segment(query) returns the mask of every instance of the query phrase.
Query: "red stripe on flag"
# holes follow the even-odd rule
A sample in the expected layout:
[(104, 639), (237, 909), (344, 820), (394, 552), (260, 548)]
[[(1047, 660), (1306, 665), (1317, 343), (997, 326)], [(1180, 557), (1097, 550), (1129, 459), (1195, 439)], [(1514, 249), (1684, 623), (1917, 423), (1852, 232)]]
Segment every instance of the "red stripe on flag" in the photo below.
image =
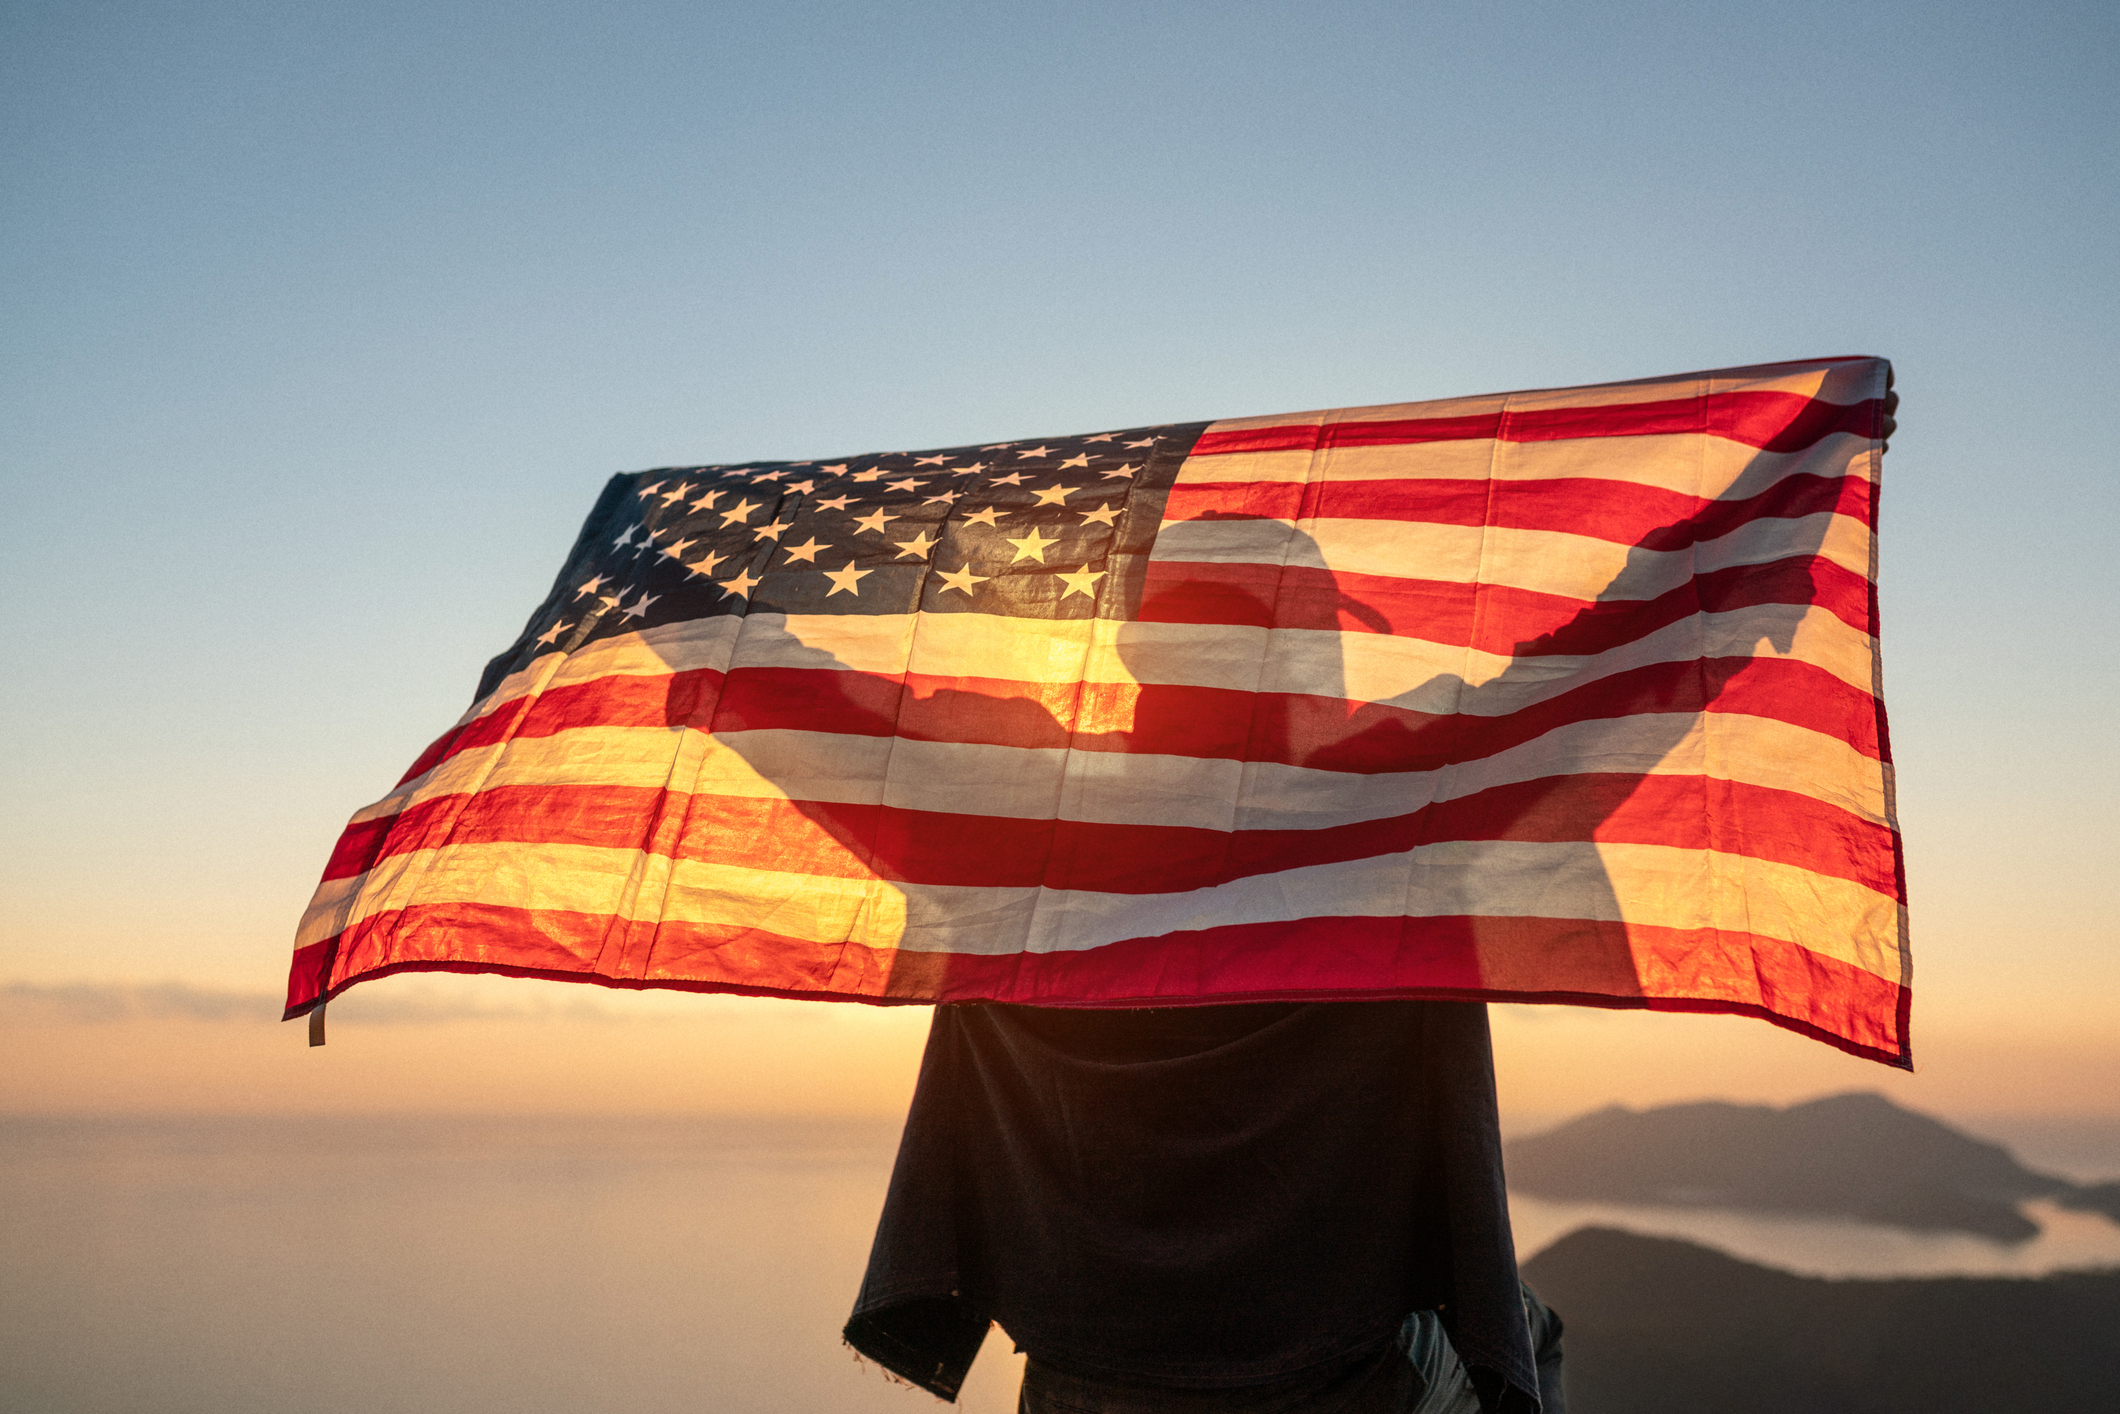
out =
[[(1869, 1058), (1907, 1065), (1905, 987), (1785, 940), (1720, 930), (1681, 930), (1573, 919), (1324, 917), (1165, 934), (1078, 952), (983, 955), (911, 952), (789, 937), (755, 929), (667, 922), (633, 925), (602, 915), (454, 903), (380, 913), (297, 955), (338, 961), (330, 978), (298, 966), (290, 985), (289, 1017), (360, 981), (407, 970), (490, 973), (592, 982), (623, 989), (651, 988), (874, 1002), (1007, 1001), (1041, 1005), (1160, 1006), (1262, 1000), (1362, 1000), (1388, 997), (1543, 1002), (1755, 1016)], [(593, 961), (612, 952), (616, 937), (646, 933), (631, 953), (643, 961), (636, 975), (596, 972)], [(1518, 959), (1538, 961), (1537, 977), (1521, 976)]]
[(1873, 528), (1873, 485), (1867, 478), (1794, 473), (1748, 498), (1698, 497), (1655, 487), (1595, 478), (1552, 478), (1533, 481), (1424, 479), (1298, 482), (1203, 482), (1178, 484), (1170, 490), (1163, 515), (1166, 523), (1221, 519), (1270, 519), (1297, 523), (1318, 519), (1368, 520), (1563, 532), (1654, 551), (1677, 550), (1725, 535), (1754, 520), (1799, 518), (1824, 513), (1845, 515)]
[(1872, 399), (1845, 406), (1777, 390), (1748, 390), (1705, 396), (1632, 403), (1500, 411), (1465, 416), (1294, 424), (1207, 432), (1197, 442), (1190, 456), (1486, 439), (1519, 442), (1701, 433), (1775, 452), (1799, 451), (1837, 432), (1876, 437), (1881, 401)]
[[(1021, 737), (975, 734), (963, 707), (959, 733), (943, 739), (1002, 745), (1065, 745), (1081, 750), (1262, 761), (1358, 774), (1431, 770), (1491, 756), (1573, 723), (1643, 714), (1733, 713), (1781, 721), (1837, 739), (1874, 759), (1879, 757), (1874, 700), (1868, 694), (1801, 660), (1728, 658), (1653, 664), (1604, 677), (1502, 717), (1426, 713), (1379, 703), (1351, 703), (1339, 698), (1184, 686), (1085, 684), (1078, 731)], [(917, 718), (899, 730), (921, 740)]]
[(828, 877), (879, 877), (914, 885), (1047, 888), (1101, 893), (1152, 894), (1192, 891), (1286, 870), (1389, 856), (1440, 842), (1634, 843), (1734, 853), (1851, 880), (1897, 899), (1896, 855), (1890, 830), (1807, 795), (1703, 776), (1582, 773), (1507, 784), (1396, 816), (1312, 829), (1219, 830), (1182, 826), (1039, 819), (763, 797), (689, 795), (652, 788), (606, 786), (506, 787), (425, 801), (396, 817), (376, 858), (447, 845), (538, 844), (638, 850), (705, 863)]
[[(1364, 998), (1409, 996), (1476, 1001), (1560, 1002), (1617, 1008), (1752, 1015), (1870, 1058), (1906, 1065), (1906, 989), (1895, 982), (1784, 940), (1724, 930), (1685, 930), (1576, 919), (1467, 917), (1414, 918), (1323, 917), (1281, 923), (1233, 925), (1122, 942), (1091, 950), (1001, 956), (899, 953), (891, 980), (893, 993), (914, 989), (942, 1000), (1000, 999), (1042, 1005), (1083, 1005), (1070, 997), (1096, 997), (1089, 1005), (1163, 1005), (1192, 993), (1209, 1001)], [(1536, 975), (1522, 976), (1524, 958), (1537, 959)]]
[(571, 683), (501, 703), (480, 717), (451, 729), (427, 748), (398, 782), (401, 786), (457, 754), (498, 744), (515, 737), (538, 738), (583, 726), (668, 726), (693, 714), (702, 700), (711, 703), (719, 693), (722, 675), (718, 670), (704, 669), (672, 674), (612, 674), (582, 682)]
[(339, 940), (335, 938), (296, 948), (291, 962), (286, 1009), (283, 1019), (289, 1019), (304, 1012), (324, 997), (330, 986), (332, 966)]
[(1584, 600), (1510, 586), (1376, 576), (1313, 567), (1245, 562), (1151, 561), (1146, 569), (1138, 621), (1363, 632), (1416, 638), (1512, 657), (1552, 654), (1591, 655), (1621, 646), (1696, 612), (1724, 612), (1769, 604), (1818, 605), (1861, 632), (1874, 633), (1873, 590), (1867, 578), (1820, 556), (1797, 556), (1706, 572), (1652, 600)]
[[(1874, 759), (1883, 759), (1876, 704), (1869, 694), (1802, 660), (1735, 657), (1658, 663), (1608, 675), (1502, 717), (1438, 714), (1322, 696), (1175, 685), (1098, 683), (1049, 685), (977, 678), (887, 677), (826, 669), (740, 668), (729, 679), (731, 705), (718, 712), (705, 703), (716, 732), (775, 729), (985, 745), (1261, 761), (1357, 774), (1430, 770), (1494, 755), (1572, 723), (1647, 714), (1731, 713), (1777, 720), (1831, 737)], [(597, 718), (586, 696), (578, 696), (568, 712), (573, 727), (663, 727), (706, 723), (669, 714), (692, 704), (683, 673), (659, 678), (614, 678), (611, 720)], [(342, 834), (328, 878), (359, 873), (380, 823), (364, 820)], [(641, 713), (645, 686), (663, 685), (664, 714)], [(754, 678), (762, 680), (756, 692), (737, 691)]]
[[(1362, 575), (1305, 567), (1242, 563), (1152, 562), (1147, 568), (1140, 622), (1212, 624), (1397, 634), (1518, 658), (1552, 655), (1589, 656), (1621, 646), (1698, 612), (1725, 612), (1771, 604), (1818, 605), (1861, 632), (1875, 633), (1876, 597), (1869, 580), (1821, 557), (1804, 556), (1707, 572), (1653, 600), (1586, 601), (1519, 588)], [(519, 737), (536, 739), (577, 727), (709, 726), (718, 731), (773, 727), (886, 735), (907, 688), (919, 700), (971, 681), (994, 703), (964, 708), (956, 697), (929, 709), (922, 739), (1007, 740), (1012, 744), (1066, 745), (1037, 724), (1067, 719), (1071, 701), (1107, 692), (1105, 686), (911, 676), (901, 679), (830, 670), (739, 668), (727, 684), (717, 669), (654, 675), (614, 674), (511, 700), (437, 738), (398, 783), (409, 782), (457, 754)], [(1020, 720), (1018, 732), (959, 737), (937, 719), (953, 709), (979, 721), (999, 710)], [(838, 681), (838, 690), (818, 693), (821, 672)]]

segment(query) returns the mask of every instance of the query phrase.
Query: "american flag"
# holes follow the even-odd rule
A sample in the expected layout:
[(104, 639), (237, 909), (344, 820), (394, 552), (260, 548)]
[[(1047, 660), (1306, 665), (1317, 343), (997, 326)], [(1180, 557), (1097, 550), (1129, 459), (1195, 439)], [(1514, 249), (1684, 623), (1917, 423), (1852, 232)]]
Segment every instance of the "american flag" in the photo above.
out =
[(614, 477), (522, 636), (488, 666), (472, 708), (344, 831), (296, 940), (289, 1017), (364, 978), (422, 968), (874, 1003), (990, 999), (1054, 1006), (1172, 1005), (1269, 998), (1445, 997), (1753, 1014), (1879, 1060), (1908, 1065), (1908, 956), (1901, 848), (1878, 681), (1874, 520), (1888, 364), (1848, 357), (1615, 384), (799, 462), (669, 468)]

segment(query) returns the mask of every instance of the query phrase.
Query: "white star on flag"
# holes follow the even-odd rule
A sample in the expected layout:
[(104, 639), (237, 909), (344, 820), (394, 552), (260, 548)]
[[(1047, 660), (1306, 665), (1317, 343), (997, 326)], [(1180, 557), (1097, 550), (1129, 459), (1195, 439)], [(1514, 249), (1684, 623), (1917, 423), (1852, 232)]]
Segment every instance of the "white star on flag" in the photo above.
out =
[(954, 572), (942, 572), (938, 577), (943, 581), (945, 593), (949, 590), (959, 590), (969, 595), (973, 593), (976, 584), (985, 582), (990, 577), (973, 575), (967, 565)]
[(1061, 571), (1057, 576), (1069, 585), (1068, 589), (1062, 598), (1078, 593), (1094, 598), (1094, 582), (1105, 576), (1105, 571), (1091, 571), (1086, 568), (1073, 572)]
[(1028, 536), (1022, 537), (1004, 537), (1011, 544), (1018, 548), (1015, 559), (1030, 559), (1043, 564), (1043, 550), (1051, 545), (1059, 543), (1058, 539), (1049, 539), (1042, 537), (1038, 529), (1034, 526)]
[(825, 577), (833, 582), (834, 588), (828, 592), (827, 597), (842, 592), (858, 595), (858, 581), (874, 571), (854, 569), (851, 561), (847, 566), (835, 571), (824, 571)]

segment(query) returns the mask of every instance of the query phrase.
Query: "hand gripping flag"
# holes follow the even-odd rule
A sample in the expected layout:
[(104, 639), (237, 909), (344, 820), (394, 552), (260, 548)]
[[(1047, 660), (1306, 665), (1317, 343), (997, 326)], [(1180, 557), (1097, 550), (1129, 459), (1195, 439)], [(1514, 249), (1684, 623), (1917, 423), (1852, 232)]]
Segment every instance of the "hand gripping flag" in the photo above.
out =
[(472, 708), (345, 830), (299, 929), (288, 1015), (369, 977), (421, 968), (873, 1003), (1004, 1000), (1076, 1008), (1390, 996), (1533, 1001), (1754, 1014), (1868, 1057), (1906, 1066), (1909, 991), (1902, 857), (1878, 678), (1874, 527), (1888, 364), (1848, 357), (1618, 384), (1169, 426), (922, 452), (658, 470), (614, 477), (523, 635), (488, 666)]

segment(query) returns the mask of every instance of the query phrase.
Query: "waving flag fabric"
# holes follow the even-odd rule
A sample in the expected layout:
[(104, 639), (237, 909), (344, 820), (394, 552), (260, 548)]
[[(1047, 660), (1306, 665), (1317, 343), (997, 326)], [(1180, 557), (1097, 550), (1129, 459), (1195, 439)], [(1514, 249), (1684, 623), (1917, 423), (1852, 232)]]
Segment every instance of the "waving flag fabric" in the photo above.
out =
[(1907, 1064), (1908, 970), (1903, 875), (1878, 674), (1874, 523), (1887, 364), (1853, 357), (1609, 385), (1182, 425), (839, 460), (673, 468), (614, 477), (521, 638), (489, 666), (472, 708), (346, 829), (299, 931), (288, 1015), (364, 979), (413, 968), (496, 972), (602, 983), (879, 1002), (993, 999), (1053, 1006), (1176, 1005), (1265, 998), (1448, 997), (1750, 1013), (1892, 1064)]

